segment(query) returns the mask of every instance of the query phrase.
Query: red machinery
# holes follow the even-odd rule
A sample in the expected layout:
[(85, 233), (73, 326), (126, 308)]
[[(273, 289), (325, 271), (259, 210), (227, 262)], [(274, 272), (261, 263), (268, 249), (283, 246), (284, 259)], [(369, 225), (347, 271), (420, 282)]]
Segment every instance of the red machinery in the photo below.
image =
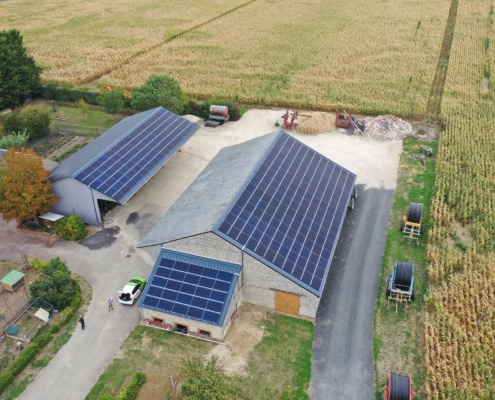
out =
[(390, 372), (388, 378), (388, 384), (382, 391), (382, 400), (412, 400), (416, 393), (412, 389), (411, 385), (412, 383), (410, 375), (406, 376), (396, 374)]
[(336, 113), (336, 121), (335, 123), (337, 127), (349, 128), (351, 125), (352, 116), (344, 111), (340, 112), (337, 108)]
[(295, 129), (297, 128), (298, 124), (297, 120), (298, 114), (297, 110), (291, 114), (289, 110), (287, 110), (285, 114), (281, 117), (283, 118), (282, 129), (290, 130)]

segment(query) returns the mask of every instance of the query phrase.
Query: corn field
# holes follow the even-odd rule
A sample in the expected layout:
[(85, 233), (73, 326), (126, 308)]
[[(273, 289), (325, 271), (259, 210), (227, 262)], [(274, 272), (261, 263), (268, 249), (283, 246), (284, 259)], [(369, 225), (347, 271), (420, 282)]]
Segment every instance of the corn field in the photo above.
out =
[[(495, 31), (493, 2), (486, 0), (460, 0), (458, 7), (457, 19), (442, 107), (442, 113), (447, 122), (447, 130), (440, 138), (436, 182), (436, 194), (432, 207), (433, 228), (428, 249), (430, 292), (425, 301), (426, 306), (424, 334), (425, 342), (426, 392), (429, 399), (495, 399), (495, 261), (495, 126), (494, 87), (491, 71), (495, 65)], [(451, 245), (459, 238), (461, 230), (467, 231), (469, 237), (464, 246)]]

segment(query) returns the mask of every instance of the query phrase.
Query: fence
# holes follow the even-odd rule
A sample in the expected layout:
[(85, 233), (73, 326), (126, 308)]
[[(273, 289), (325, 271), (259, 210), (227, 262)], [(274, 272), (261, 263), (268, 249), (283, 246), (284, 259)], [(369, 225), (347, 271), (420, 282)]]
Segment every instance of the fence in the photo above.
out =
[(65, 124), (53, 124), (52, 128), (50, 133), (55, 134), (62, 134), (76, 136), (81, 136), (96, 137), (102, 134), (107, 131), (107, 128), (95, 127), (82, 126)]

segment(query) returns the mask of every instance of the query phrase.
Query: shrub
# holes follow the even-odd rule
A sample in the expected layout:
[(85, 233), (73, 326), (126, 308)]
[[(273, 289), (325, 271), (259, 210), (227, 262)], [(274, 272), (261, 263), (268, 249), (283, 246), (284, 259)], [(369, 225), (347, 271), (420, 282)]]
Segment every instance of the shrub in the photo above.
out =
[(13, 112), (8, 114), (3, 117), (3, 124), (4, 128), (3, 128), (5, 133), (12, 134), (16, 132), (19, 132), (24, 131), (24, 127), (21, 116), (19, 111), (15, 111)]
[(50, 119), (49, 114), (43, 107), (39, 106), (27, 106), (21, 110), (20, 115), (22, 126), (21, 124), (22, 129), (18, 131), (26, 130), (29, 137), (31, 139), (39, 138), (47, 135), (49, 132)]
[(146, 380), (146, 375), (142, 372), (138, 371), (134, 372), (128, 384), (123, 391), (118, 394), (117, 400), (135, 400), (139, 394), (139, 390)]
[(6, 371), (0, 375), (0, 394), (13, 382), (14, 378), (13, 374), (9, 371)]
[(82, 114), (89, 114), (90, 110), (90, 107), (88, 103), (84, 101), (85, 100), (81, 98), (78, 103), (79, 109), (80, 109)]
[(31, 343), (27, 348), (22, 351), (10, 367), (9, 369), (11, 373), (15, 376), (22, 372), (25, 367), (35, 358), (39, 351), (39, 347), (35, 344)]
[(38, 333), (32, 343), (37, 345), (40, 349), (44, 347), (50, 342), (52, 338), (52, 334), (48, 331), (44, 330), (44, 331)]
[(38, 258), (34, 258), (30, 265), (32, 268), (40, 272), (44, 269), (43, 268), (47, 266), (48, 264), (48, 262), (44, 260)]
[(40, 297), (53, 305), (57, 309), (62, 310), (68, 307), (77, 292), (77, 283), (70, 276), (70, 272), (64, 262), (58, 258), (54, 258), (49, 261), (47, 265), (42, 268), (41, 275), (30, 287), (31, 295), (34, 297)]
[(65, 239), (73, 241), (77, 241), (86, 237), (86, 227), (84, 221), (80, 217), (73, 213), (71, 216), (63, 218), (57, 221), (55, 225), (58, 230), (60, 235)]
[(114, 397), (110, 394), (106, 393), (101, 395), (98, 397), (98, 400), (114, 400)]
[(180, 375), (183, 380), (181, 388), (181, 393), (191, 400), (229, 400), (238, 398), (238, 389), (235, 384), (235, 380), (226, 375), (222, 367), (220, 366), (216, 357), (211, 358), (204, 366), (202, 359), (198, 357), (183, 360), (180, 367)]
[(25, 129), (22, 133), (20, 132), (16, 134), (7, 135), (0, 138), (0, 147), (1, 149), (5, 149), (14, 148), (19, 149), (23, 147), (26, 147), (29, 137), (26, 130)]
[(56, 322), (52, 324), (50, 324), (49, 329), (50, 329), (50, 333), (55, 334), (59, 332), (61, 328), (61, 326), (60, 322)]
[(64, 324), (75, 314), (82, 302), (82, 297), (79, 286), (76, 281), (76, 286), (75, 288), (76, 292), (69, 306), (61, 312), (60, 320), (60, 324)]
[(188, 101), (188, 99), (177, 81), (173, 78), (166, 76), (159, 76), (153, 75), (140, 87), (135, 90), (131, 96), (131, 107), (139, 111), (145, 111), (160, 106), (164, 107), (177, 114), (182, 114)]

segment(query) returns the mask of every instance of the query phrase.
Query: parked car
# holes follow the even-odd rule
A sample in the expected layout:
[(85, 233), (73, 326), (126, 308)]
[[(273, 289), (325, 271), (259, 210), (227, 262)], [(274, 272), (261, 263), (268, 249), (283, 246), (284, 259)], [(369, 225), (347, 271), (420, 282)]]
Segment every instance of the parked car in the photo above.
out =
[(119, 294), (119, 302), (122, 304), (131, 305), (135, 304), (140, 295), (143, 291), (145, 287), (146, 283), (146, 279), (139, 277), (134, 277), (126, 284), (122, 290), (118, 292)]

